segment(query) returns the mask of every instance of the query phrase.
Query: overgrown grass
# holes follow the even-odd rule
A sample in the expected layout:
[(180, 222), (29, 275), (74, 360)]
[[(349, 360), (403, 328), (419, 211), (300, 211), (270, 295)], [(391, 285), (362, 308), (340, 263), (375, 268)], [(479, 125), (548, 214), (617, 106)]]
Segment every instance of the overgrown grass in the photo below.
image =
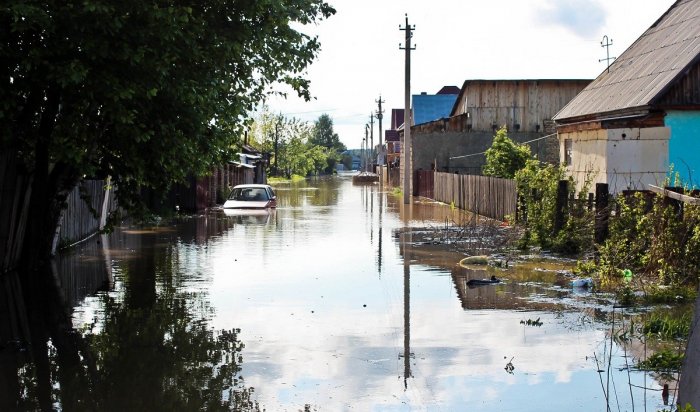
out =
[(690, 333), (691, 319), (689, 314), (685, 314), (678, 317), (667, 315), (654, 314), (645, 323), (642, 328), (642, 332), (648, 336), (653, 336), (663, 340), (687, 339)]
[(659, 374), (664, 378), (670, 380), (673, 378), (673, 374), (678, 372), (681, 368), (684, 355), (669, 351), (670, 350), (665, 350), (656, 353), (650, 356), (645, 360), (642, 360), (637, 363), (637, 368), (648, 371), (654, 372)]
[(299, 175), (293, 174), (290, 178), (282, 177), (268, 177), (268, 183), (273, 184), (273, 183), (294, 182), (304, 180), (306, 179), (306, 177)]

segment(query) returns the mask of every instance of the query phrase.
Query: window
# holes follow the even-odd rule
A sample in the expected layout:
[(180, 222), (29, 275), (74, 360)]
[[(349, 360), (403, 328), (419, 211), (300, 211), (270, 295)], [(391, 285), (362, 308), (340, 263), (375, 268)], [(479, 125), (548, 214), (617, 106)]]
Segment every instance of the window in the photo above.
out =
[(572, 139), (566, 139), (564, 140), (565, 162), (566, 166), (571, 166), (572, 164)]

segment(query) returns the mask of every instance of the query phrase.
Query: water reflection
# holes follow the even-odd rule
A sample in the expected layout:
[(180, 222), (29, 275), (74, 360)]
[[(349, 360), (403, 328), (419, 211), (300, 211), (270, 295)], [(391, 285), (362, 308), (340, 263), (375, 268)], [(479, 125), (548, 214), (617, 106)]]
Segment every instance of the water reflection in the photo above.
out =
[[(238, 337), (240, 329), (214, 330), (209, 324), (213, 311), (203, 290), (192, 286), (199, 275), (189, 273), (180, 266), (182, 255), (177, 249), (178, 242), (184, 238), (195, 244), (206, 243), (212, 231), (206, 229), (227, 227), (227, 223), (214, 219), (185, 221), (178, 229), (121, 231), (106, 242), (102, 239), (98, 254), (95, 245), (86, 244), (78, 251), (60, 260), (61, 276), (56, 277), (55, 267), (30, 279), (14, 274), (3, 279), (2, 302), (8, 316), (3, 318), (2, 353), (2, 410), (105, 410), (124, 411), (219, 410), (258, 410), (257, 403), (251, 399), (253, 389), (246, 386), (240, 375), (243, 346)], [(74, 303), (109, 284), (108, 269), (113, 270), (115, 283), (111, 293), (100, 293), (75, 312), (77, 328), (73, 324), (65, 295)], [(55, 279), (64, 281), (62, 290)], [(108, 257), (115, 259), (113, 266)]]
[[(65, 294), (71, 304), (57, 299), (59, 289), (43, 286), (53, 298), (32, 291), (38, 298), (26, 304), (26, 316), (12, 315), (17, 328), (3, 327), (3, 342), (20, 342), (2, 347), (2, 376), (8, 383), (2, 410), (43, 408), (129, 410), (251, 409), (282, 410), (474, 410), (478, 411), (567, 410), (605, 411), (605, 402), (592, 354), (600, 352), (608, 338), (603, 301), (580, 305), (556, 273), (560, 266), (537, 263), (537, 267), (501, 272), (480, 268), (462, 268), (457, 264), (464, 254), (457, 243), (432, 241), (407, 227), (441, 228), (446, 222), (470, 222), (469, 218), (447, 206), (424, 202), (405, 207), (384, 186), (353, 186), (350, 179), (321, 179), (276, 187), (279, 207), (272, 213), (257, 215), (232, 215), (220, 212), (182, 219), (171, 226), (156, 228), (122, 228), (108, 239), (72, 254), (58, 266), (64, 289), (71, 283), (74, 290)], [(614, 346), (612, 375), (624, 395), (629, 391), (621, 349)], [(488, 278), (495, 272), (505, 283), (471, 290), (466, 286), (468, 279)], [(7, 281), (2, 305), (17, 307), (17, 282)], [(633, 384), (644, 387), (643, 374), (634, 371), (629, 378)], [(621, 400), (621, 409), (630, 409), (629, 397)], [(520, 322), (539, 318), (540, 327)], [(635, 388), (637, 406), (643, 397)]]

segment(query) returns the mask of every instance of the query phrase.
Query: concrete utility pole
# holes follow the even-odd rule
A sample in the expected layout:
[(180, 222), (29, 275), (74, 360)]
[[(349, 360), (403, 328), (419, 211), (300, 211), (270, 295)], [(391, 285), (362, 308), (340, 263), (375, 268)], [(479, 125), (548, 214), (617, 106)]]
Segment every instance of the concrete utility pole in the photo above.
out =
[[(376, 159), (374, 152), (373, 136), (374, 118), (374, 117), (373, 113), (370, 113), (370, 149), (369, 153), (370, 159), (370, 167), (373, 169), (373, 166)], [(369, 171), (374, 172), (374, 170)]]
[(379, 98), (376, 102), (378, 103), (378, 109), (376, 113), (376, 118), (378, 119), (379, 135), (379, 151), (382, 156), (382, 160), (380, 165), (384, 165), (386, 162), (386, 156), (384, 152), (382, 140), (382, 136), (383, 132), (382, 127), (383, 112), (382, 107), (382, 103), (384, 102), (381, 98), (381, 93)]
[(601, 41), (601, 47), (607, 48), (606, 49), (606, 58), (604, 59), (599, 59), (599, 62), (606, 61), (607, 67), (607, 71), (609, 74), (610, 61), (616, 59), (616, 57), (610, 57), (609, 52), (609, 47), (613, 44), (613, 40), (611, 38), (608, 42), (608, 37), (609, 36), (605, 35), (603, 37), (603, 41)]
[(411, 47), (411, 39), (416, 26), (410, 26), (408, 22), (408, 18), (406, 13), (405, 22), (405, 28), (400, 26), (400, 30), (405, 31), (405, 46), (400, 45), (400, 49), (405, 50), (405, 94), (404, 117), (404, 141), (402, 147), (402, 160), (404, 167), (403, 198), (404, 204), (410, 204), (410, 195), (411, 163), (411, 157), (410, 153), (411, 143), (411, 114), (410, 99), (411, 95), (410, 88), (410, 51), (416, 49)]
[(280, 114), (277, 119), (276, 123), (275, 124), (275, 138), (274, 145), (275, 161), (274, 168), (275, 172), (275, 176), (279, 176), (278, 163), (278, 151), (279, 131), (279, 127), (282, 120), (282, 115)]
[(365, 160), (365, 166), (363, 170), (366, 171), (368, 171), (366, 157), (367, 159), (367, 154), (366, 147), (367, 149), (367, 144), (369, 144), (369, 139), (368, 134), (369, 124), (365, 124), (365, 139), (364, 137), (365, 146), (364, 144), (365, 150), (364, 156)]

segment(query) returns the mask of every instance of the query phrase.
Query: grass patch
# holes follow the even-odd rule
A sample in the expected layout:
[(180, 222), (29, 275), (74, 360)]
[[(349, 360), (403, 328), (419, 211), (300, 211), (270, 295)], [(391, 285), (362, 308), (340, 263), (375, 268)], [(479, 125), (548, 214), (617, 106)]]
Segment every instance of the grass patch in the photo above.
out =
[(685, 314), (678, 317), (667, 315), (654, 314), (644, 323), (642, 330), (645, 335), (650, 336), (655, 336), (663, 340), (687, 339), (690, 333), (691, 319), (690, 314)]
[(299, 175), (294, 174), (290, 177), (292, 178), (280, 177), (268, 177), (268, 183), (272, 184), (273, 183), (294, 182), (301, 181), (306, 179), (306, 177)]
[(671, 380), (673, 377), (673, 373), (678, 372), (681, 368), (683, 358), (683, 354), (679, 354), (666, 350), (659, 352), (652, 355), (647, 359), (637, 363), (637, 367), (640, 369), (657, 373), (664, 378)]

